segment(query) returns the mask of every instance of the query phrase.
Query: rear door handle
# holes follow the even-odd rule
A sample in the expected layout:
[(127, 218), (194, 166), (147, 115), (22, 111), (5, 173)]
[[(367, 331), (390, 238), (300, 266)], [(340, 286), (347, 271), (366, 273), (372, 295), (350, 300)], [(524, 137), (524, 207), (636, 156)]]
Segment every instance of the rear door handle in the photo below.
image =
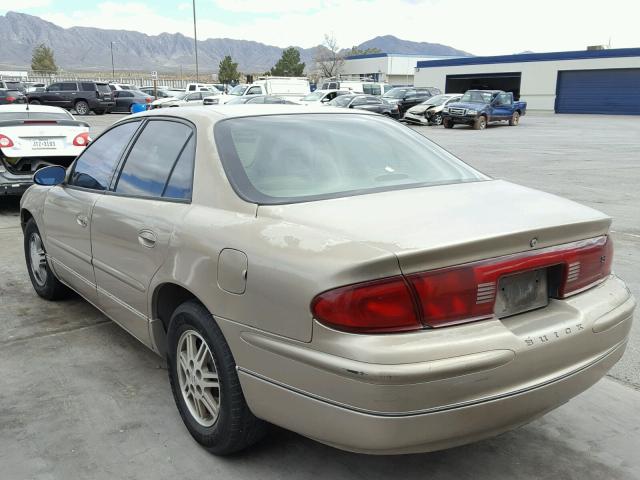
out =
[(88, 224), (88, 217), (82, 214), (78, 214), (77, 216), (76, 214), (76, 220), (77, 224), (84, 228), (86, 228)]
[(156, 245), (157, 239), (155, 233), (149, 230), (142, 230), (138, 232), (138, 240), (141, 245), (148, 248), (152, 248)]

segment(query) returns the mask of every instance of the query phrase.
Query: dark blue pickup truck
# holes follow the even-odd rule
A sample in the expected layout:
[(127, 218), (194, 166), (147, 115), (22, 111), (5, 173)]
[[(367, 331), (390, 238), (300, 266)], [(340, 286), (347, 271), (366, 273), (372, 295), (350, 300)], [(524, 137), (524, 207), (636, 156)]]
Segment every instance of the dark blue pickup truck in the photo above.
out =
[(482, 130), (491, 122), (508, 121), (510, 125), (514, 126), (519, 124), (520, 117), (526, 113), (526, 102), (514, 101), (512, 93), (498, 90), (469, 90), (464, 94), (459, 102), (449, 104), (443, 111), (443, 124), (445, 128), (452, 128), (456, 124), (463, 124), (472, 126), (475, 130)]

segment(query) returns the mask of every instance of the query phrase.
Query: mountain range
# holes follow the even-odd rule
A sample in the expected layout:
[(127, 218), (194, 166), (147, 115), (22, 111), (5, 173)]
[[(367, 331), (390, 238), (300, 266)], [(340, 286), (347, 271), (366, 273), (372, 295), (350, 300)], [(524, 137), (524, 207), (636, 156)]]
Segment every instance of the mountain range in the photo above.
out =
[[(35, 16), (14, 12), (8, 12), (0, 18), (0, 66), (7, 68), (29, 69), (33, 48), (42, 42), (53, 49), (57, 65), (66, 70), (103, 71), (111, 69), (111, 41), (115, 42), (113, 46), (116, 69), (137, 71), (146, 70), (157, 70), (163, 72), (177, 72), (181, 67), (186, 72), (195, 70), (193, 39), (178, 33), (164, 33), (153, 36), (134, 31), (79, 27), (64, 28)], [(234, 61), (239, 63), (239, 71), (261, 73), (271, 68), (282, 55), (282, 48), (253, 41), (222, 38), (211, 38), (197, 42), (200, 70), (207, 72), (216, 72), (220, 61), (225, 55), (231, 55)], [(386, 53), (467, 56), (471, 54), (445, 45), (422, 42), (411, 42), (389, 35), (375, 37), (357, 46), (359, 49), (376, 48)], [(313, 65), (314, 57), (321, 46), (306, 48), (295, 47), (300, 51), (302, 61), (309, 67)]]

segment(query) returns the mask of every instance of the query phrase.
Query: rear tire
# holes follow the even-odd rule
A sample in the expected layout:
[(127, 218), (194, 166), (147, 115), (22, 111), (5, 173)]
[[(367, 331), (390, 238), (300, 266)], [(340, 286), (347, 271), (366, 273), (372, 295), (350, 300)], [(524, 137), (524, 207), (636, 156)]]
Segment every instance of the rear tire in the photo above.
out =
[(228, 455), (244, 449), (258, 441), (266, 434), (267, 424), (253, 415), (246, 403), (238, 377), (236, 366), (232, 353), (212, 315), (204, 306), (195, 300), (189, 300), (180, 305), (173, 313), (168, 330), (168, 352), (167, 356), (169, 377), (175, 402), (185, 425), (194, 439), (209, 451), (217, 455)]
[(96, 110), (93, 112), (97, 115), (103, 115), (107, 112), (104, 110)]
[(78, 115), (88, 115), (90, 112), (89, 106), (87, 102), (83, 100), (78, 100), (74, 105), (75, 110)]
[(516, 112), (513, 113), (512, 117), (509, 121), (509, 125), (512, 126), (517, 126), (519, 125), (520, 113), (516, 111)]
[(72, 293), (70, 289), (60, 282), (52, 271), (47, 261), (45, 248), (38, 228), (34, 219), (30, 218), (26, 224), (24, 234), (24, 249), (28, 273), (33, 287), (37, 294), (41, 297), (48, 300), (56, 300), (68, 297)]
[(486, 128), (487, 124), (487, 120), (485, 116), (481, 114), (481, 116), (477, 118), (474, 122), (473, 127), (474, 130), (483, 130)]
[(443, 122), (444, 128), (451, 129), (455, 126), (454, 125), (453, 121), (447, 118), (445, 118)]
[(30, 99), (29, 104), (36, 105), (41, 105), (41, 102), (38, 100), (31, 100)]

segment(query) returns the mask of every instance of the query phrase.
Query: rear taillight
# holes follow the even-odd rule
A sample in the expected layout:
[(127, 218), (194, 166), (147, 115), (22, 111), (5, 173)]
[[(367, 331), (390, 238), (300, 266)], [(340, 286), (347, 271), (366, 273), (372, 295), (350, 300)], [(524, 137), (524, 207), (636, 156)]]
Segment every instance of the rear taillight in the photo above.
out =
[(397, 332), (421, 329), (422, 325), (419, 320), (410, 288), (403, 276), (398, 276), (389, 278), (342, 287), (322, 293), (313, 300), (311, 307), (314, 318), (330, 326), (343, 330), (364, 333), (374, 333)]
[(150, 97), (148, 97), (145, 99), (146, 103), (150, 103), (154, 100)]
[(16, 101), (16, 97), (8, 96), (7, 95), (6, 100), (7, 102), (11, 103), (15, 101)]
[(2, 134), (0, 134), (0, 147), (3, 148), (10, 148), (14, 146), (14, 144), (12, 140), (8, 137)]
[(515, 273), (552, 267), (552, 271), (560, 273), (556, 288), (550, 295), (560, 298), (564, 298), (584, 290), (600, 282), (610, 274), (613, 251), (612, 241), (608, 236), (596, 238), (529, 252), (504, 256), (456, 266), (408, 275), (352, 285), (325, 292), (317, 296), (311, 304), (312, 313), (317, 320), (339, 329), (364, 333), (395, 332), (459, 324), (493, 317), (498, 284), (501, 277)]
[(87, 146), (90, 141), (89, 134), (90, 133), (87, 132), (79, 134), (74, 138), (73, 143), (73, 145), (82, 147)]

